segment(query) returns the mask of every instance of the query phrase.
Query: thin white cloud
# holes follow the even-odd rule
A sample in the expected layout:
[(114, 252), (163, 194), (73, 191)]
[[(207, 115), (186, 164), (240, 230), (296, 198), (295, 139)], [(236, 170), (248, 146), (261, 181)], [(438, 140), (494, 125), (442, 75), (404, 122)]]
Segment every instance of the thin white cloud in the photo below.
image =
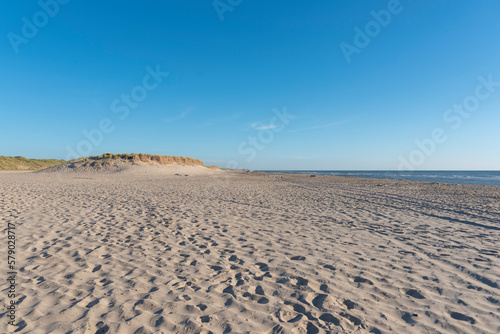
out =
[(256, 123), (252, 124), (252, 127), (257, 130), (264, 130), (277, 128), (277, 125), (270, 125), (272, 124), (264, 125), (253, 125)]

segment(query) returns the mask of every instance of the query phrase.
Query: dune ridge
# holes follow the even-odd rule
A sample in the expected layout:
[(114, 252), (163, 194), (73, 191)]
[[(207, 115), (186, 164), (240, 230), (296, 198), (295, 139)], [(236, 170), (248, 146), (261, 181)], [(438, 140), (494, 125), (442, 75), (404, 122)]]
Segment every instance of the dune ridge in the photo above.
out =
[(0, 170), (38, 170), (49, 167), (62, 164), (67, 162), (65, 160), (51, 159), (30, 159), (20, 156), (11, 157), (5, 156), (0, 156)]
[(68, 162), (64, 164), (55, 166), (45, 169), (40, 172), (66, 172), (70, 171), (74, 172), (97, 171), (118, 172), (127, 170), (134, 166), (188, 166), (192, 167), (197, 166), (204, 167), (205, 165), (201, 160), (187, 157), (177, 156), (157, 155), (138, 153), (124, 153), (118, 154), (110, 153), (106, 153), (98, 156), (91, 156)]

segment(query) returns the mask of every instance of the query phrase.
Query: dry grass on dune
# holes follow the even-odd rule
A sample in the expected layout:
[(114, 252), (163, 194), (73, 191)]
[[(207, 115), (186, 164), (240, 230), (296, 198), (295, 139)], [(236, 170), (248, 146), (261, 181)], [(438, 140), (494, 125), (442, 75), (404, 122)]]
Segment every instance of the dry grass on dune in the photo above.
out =
[(199, 166), (204, 167), (204, 163), (200, 160), (187, 157), (173, 156), (166, 156), (146, 154), (138, 154), (134, 153), (130, 154), (126, 153), (120, 154), (106, 153), (98, 156), (91, 156), (71, 161), (66, 164), (45, 169), (44, 172), (78, 171), (95, 171), (99, 170), (116, 171), (127, 169), (135, 165), (148, 166), (146, 165), (159, 166), (171, 166), (175, 165), (180, 166)]
[(157, 163), (161, 165), (172, 165), (174, 164), (190, 166), (204, 166), (204, 163), (200, 160), (187, 157), (176, 156), (158, 155), (147, 154), (139, 153), (140, 154), (132, 153), (130, 154), (126, 153), (116, 154), (110, 153), (106, 153), (98, 156), (91, 156), (83, 159), (84, 163), (85, 162), (92, 160), (99, 163), (99, 162), (104, 165), (109, 164), (118, 159), (127, 160), (137, 163), (137, 162), (150, 163)]
[(4, 156), (0, 156), (0, 170), (38, 170), (49, 167), (62, 164), (66, 162), (65, 160), (49, 159), (29, 159), (21, 156), (11, 157)]

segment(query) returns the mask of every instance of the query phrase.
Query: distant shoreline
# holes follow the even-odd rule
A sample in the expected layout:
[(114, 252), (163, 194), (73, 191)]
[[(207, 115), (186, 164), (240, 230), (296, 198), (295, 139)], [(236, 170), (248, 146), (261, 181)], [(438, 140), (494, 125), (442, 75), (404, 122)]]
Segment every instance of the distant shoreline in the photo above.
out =
[(349, 177), (373, 179), (399, 180), (403, 181), (460, 184), (486, 185), (495, 186), (500, 186), (500, 171), (382, 171), (378, 170), (374, 171), (367, 170), (365, 171), (357, 170), (353, 171), (327, 170), (257, 170), (254, 172), (273, 173), (287, 174), (308, 175), (316, 175)]

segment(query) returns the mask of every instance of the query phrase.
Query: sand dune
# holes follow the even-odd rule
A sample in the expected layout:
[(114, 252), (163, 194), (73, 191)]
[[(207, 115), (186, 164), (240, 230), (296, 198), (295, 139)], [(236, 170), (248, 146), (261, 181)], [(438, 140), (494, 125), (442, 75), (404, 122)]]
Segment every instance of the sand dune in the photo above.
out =
[[(156, 168), (135, 166), (117, 173), (62, 172), (52, 173), (0, 173), (0, 212), (3, 223), (17, 223), (18, 285), (18, 331), (24, 333), (420, 333), (495, 333), (500, 331), (500, 193), (497, 187), (423, 183), (300, 175), (284, 175), (277, 179), (267, 174), (213, 171), (201, 166)], [(0, 301), (7, 304), (6, 283), (2, 279)], [(7, 332), (6, 315), (2, 310), (0, 332)]]
[(98, 156), (93, 156), (72, 161), (40, 170), (39, 173), (63, 173), (74, 172), (97, 173), (111, 173), (129, 171), (137, 172), (142, 171), (149, 174), (169, 174), (185, 171), (195, 173), (196, 175), (205, 174), (210, 174), (207, 169), (220, 170), (215, 166), (210, 166), (216, 168), (207, 168), (201, 160), (187, 157), (159, 155), (127, 153), (118, 154), (108, 153)]

